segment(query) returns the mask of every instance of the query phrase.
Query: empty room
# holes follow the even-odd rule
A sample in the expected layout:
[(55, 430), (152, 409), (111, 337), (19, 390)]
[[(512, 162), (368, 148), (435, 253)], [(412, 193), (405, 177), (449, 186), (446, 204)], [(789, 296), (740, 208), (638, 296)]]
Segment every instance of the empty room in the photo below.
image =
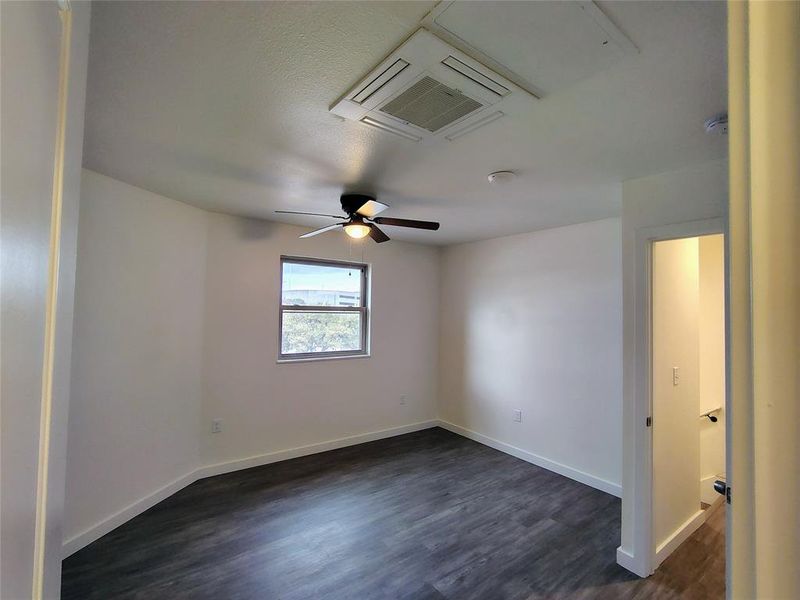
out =
[(212, 1), (0, 0), (2, 317), (0, 595), (3, 600), (224, 599), (283, 600), (800, 599), (800, 447), (800, 346), (800, 1)]

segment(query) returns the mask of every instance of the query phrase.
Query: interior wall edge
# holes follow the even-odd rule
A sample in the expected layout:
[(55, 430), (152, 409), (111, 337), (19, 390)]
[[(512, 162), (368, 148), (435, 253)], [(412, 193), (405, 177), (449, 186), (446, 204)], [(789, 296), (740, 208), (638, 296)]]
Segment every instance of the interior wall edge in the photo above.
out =
[(637, 561), (633, 554), (627, 549), (621, 546), (616, 549), (616, 559), (618, 564), (629, 571), (643, 578), (648, 576), (652, 573), (642, 570), (641, 561)]

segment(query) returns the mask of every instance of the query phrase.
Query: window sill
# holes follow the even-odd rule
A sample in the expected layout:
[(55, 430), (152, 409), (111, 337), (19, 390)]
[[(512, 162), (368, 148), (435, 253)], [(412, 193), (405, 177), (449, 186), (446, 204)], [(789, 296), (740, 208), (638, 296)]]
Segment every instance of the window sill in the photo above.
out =
[(360, 359), (368, 358), (372, 355), (369, 353), (362, 354), (356, 354), (340, 356), (327, 356), (313, 357), (291, 358), (280, 358), (276, 360), (276, 364), (285, 364), (311, 362), (341, 360)]

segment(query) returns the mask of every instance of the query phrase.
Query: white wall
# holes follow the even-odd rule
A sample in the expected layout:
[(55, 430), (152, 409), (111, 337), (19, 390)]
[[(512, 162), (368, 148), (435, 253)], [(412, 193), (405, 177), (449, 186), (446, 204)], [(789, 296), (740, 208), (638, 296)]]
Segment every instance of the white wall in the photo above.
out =
[(623, 182), (622, 244), (623, 292), (623, 465), (622, 542), (618, 557), (625, 566), (642, 573), (647, 567), (652, 549), (646, 547), (644, 533), (633, 529), (637, 513), (644, 510), (641, 497), (637, 492), (636, 471), (641, 465), (642, 453), (636, 445), (637, 433), (644, 423), (635, 422), (636, 344), (637, 334), (647, 324), (636, 321), (642, 315), (636, 308), (647, 299), (637, 296), (637, 289), (641, 289), (636, 278), (636, 241), (637, 231), (647, 227), (655, 227), (725, 217), (728, 189), (728, 171), (726, 159), (701, 164), (677, 171), (664, 173)]
[[(695, 237), (657, 242), (653, 246), (652, 321), (653, 483), (654, 513), (654, 540), (657, 548), (661, 547), (699, 511), (700, 448), (699, 397), (700, 388), (699, 353), (699, 240)], [(673, 377), (673, 367), (678, 369), (677, 384)]]
[(698, 249), (699, 271), (699, 366), (700, 377), (699, 394), (700, 414), (721, 407), (722, 411), (714, 414), (719, 418), (716, 424), (707, 419), (700, 420), (700, 464), (701, 500), (709, 504), (721, 497), (713, 490), (713, 482), (725, 473), (725, 430), (725, 341), (724, 288), (724, 240), (722, 235), (700, 236)]
[[(436, 376), (438, 367), (439, 249), (397, 242), (378, 246), (368, 240), (363, 246), (363, 258), (372, 268), (372, 334), (371, 357), (277, 365), (279, 260), (281, 253), (361, 261), (362, 245), (349, 246), (346, 236), (333, 234), (307, 240), (297, 239), (306, 229), (209, 213), (84, 169), (80, 217), (72, 386), (67, 463), (66, 550), (71, 553), (194, 479), (205, 467), (426, 421), (436, 417)], [(211, 435), (211, 418), (223, 419), (223, 432)]]
[(198, 461), (206, 249), (207, 213), (84, 169), (82, 179), (73, 354), (72, 391), (68, 437), (65, 538), (70, 539), (150, 493), (195, 469)]
[[(439, 250), (435, 248), (394, 241), (379, 245), (368, 240), (350, 245), (345, 235), (332, 233), (300, 241), (297, 237), (308, 229), (211, 213), (209, 218), (206, 290), (203, 431), (203, 462), (210, 464), (241, 459), (277, 451), (428, 420), (436, 417), (436, 384), (438, 360)], [(371, 357), (277, 365), (278, 337), (277, 327), (281, 254), (361, 261), (363, 248), (363, 260), (372, 266)], [(223, 419), (223, 432), (210, 434), (211, 419)], [(400, 405), (400, 395), (407, 395), (407, 404)]]
[[(44, 324), (56, 126), (61, 28), (56, 2), (1, 2), (0, 6), (2, 73), (2, 124), (2, 170), (0, 177), (2, 204), (2, 326), (2, 435), (1, 465), (2, 517), (0, 524), (0, 598), (30, 598), (32, 593), (37, 474), (39, 443)], [(76, 236), (90, 11), (88, 3), (74, 2), (67, 104), (59, 277), (55, 329), (55, 354), (50, 429), (50, 446), (46, 522), (44, 537), (44, 597), (58, 595), (63, 509), (64, 453), (68, 404)]]
[[(618, 494), (621, 477), (621, 352), (621, 293), (620, 220), (606, 220), (449, 247), (443, 251), (442, 276), (440, 362), (440, 417), (448, 422), (526, 452), (532, 460), (560, 469), (563, 473)], [(515, 408), (523, 411), (522, 423), (511, 420)]]

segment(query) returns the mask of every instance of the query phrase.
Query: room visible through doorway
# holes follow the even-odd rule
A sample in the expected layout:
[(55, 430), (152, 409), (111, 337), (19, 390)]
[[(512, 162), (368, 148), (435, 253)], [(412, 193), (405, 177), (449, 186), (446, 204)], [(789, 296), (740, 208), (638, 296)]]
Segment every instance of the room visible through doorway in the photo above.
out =
[[(652, 252), (652, 347), (653, 507), (653, 565), (658, 566), (716, 511), (723, 509), (724, 496), (715, 491), (715, 483), (724, 490), (726, 424), (725, 381), (724, 239), (722, 234), (654, 241)], [(711, 561), (721, 570), (720, 581), (724, 581), (724, 560)]]

